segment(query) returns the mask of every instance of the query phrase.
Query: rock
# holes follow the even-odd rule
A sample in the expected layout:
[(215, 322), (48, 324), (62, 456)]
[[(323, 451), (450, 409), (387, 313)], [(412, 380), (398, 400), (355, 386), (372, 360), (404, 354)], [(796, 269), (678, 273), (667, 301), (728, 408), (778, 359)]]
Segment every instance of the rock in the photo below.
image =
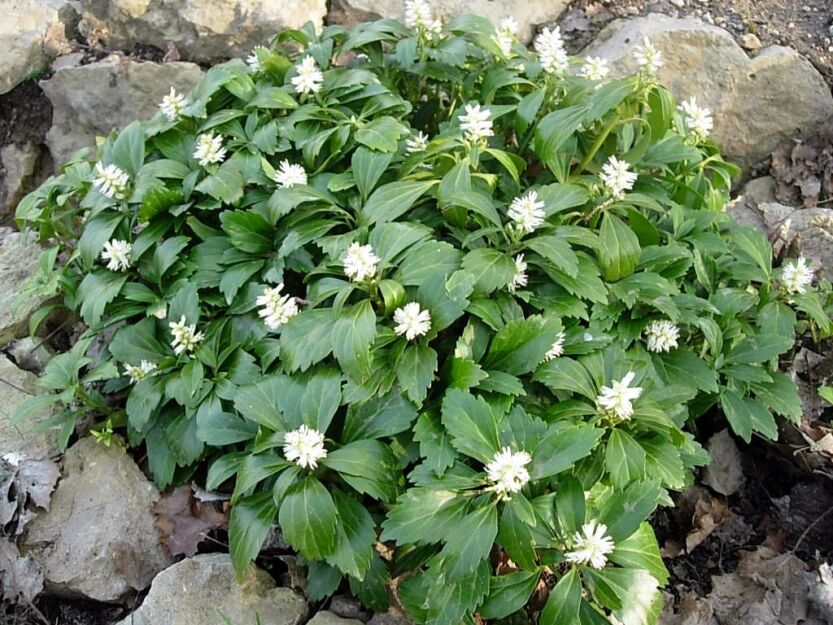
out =
[(738, 493), (745, 483), (745, 478), (742, 467), (740, 453), (728, 430), (724, 429), (712, 436), (709, 440), (707, 446), (711, 461), (705, 469), (704, 482), (714, 490), (722, 495), (729, 496)]
[(40, 248), (32, 239), (31, 235), (14, 231), (9, 228), (0, 228), (0, 284), (3, 288), (0, 292), (0, 347), (4, 346), (12, 340), (23, 336), (27, 333), (29, 316), (43, 304), (43, 299), (22, 293), (23, 288), (30, 280), (37, 270), (37, 260), (41, 252)]
[(344, 618), (328, 611), (319, 611), (314, 615), (312, 619), (308, 621), (308, 625), (363, 625), (362, 621), (355, 619)]
[[(518, 37), (525, 42), (531, 41), (537, 25), (554, 22), (565, 10), (570, 3), (569, 0), (551, 0), (547, 2), (536, 2), (532, 0), (523, 0), (519, 2), (508, 0), (445, 0), (432, 4), (436, 16), (441, 17), (446, 21), (462, 13), (471, 13), (489, 18), (497, 25), (505, 16), (512, 16), (519, 24)], [(348, 25), (380, 17), (391, 17), (404, 20), (404, 2), (400, 0), (338, 0), (335, 15), (328, 16), (328, 21)]]
[(298, 594), (287, 588), (276, 588), (273, 579), (264, 571), (251, 565), (242, 583), (238, 583), (230, 557), (226, 554), (203, 554), (179, 562), (157, 575), (143, 604), (117, 625), (202, 625), (226, 622), (236, 625), (258, 624), (263, 625), (297, 625), (306, 615), (306, 603)]
[(810, 260), (813, 268), (818, 270), (818, 275), (828, 280), (833, 280), (833, 209), (819, 207), (803, 209), (796, 209), (776, 203), (761, 203), (759, 208), (768, 232), (776, 234), (777, 238), (774, 247), (788, 247), (792, 255), (800, 255)]
[(4, 0), (3, 5), (3, 18), (0, 22), (0, 95), (8, 92), (28, 77), (38, 72), (48, 65), (50, 58), (58, 55), (67, 48), (65, 28), (60, 15), (63, 3), (56, 0)]
[(412, 625), (412, 622), (405, 613), (395, 607), (391, 607), (387, 612), (374, 614), (367, 624), (368, 625)]
[(89, 40), (103, 43), (112, 49), (131, 49), (138, 44), (150, 44), (162, 50), (171, 42), (184, 59), (199, 61), (211, 61), (223, 58), (248, 54), (253, 46), (266, 44), (277, 31), (286, 28), (298, 28), (310, 20), (320, 29), (326, 12), (326, 0), (297, 0), (290, 3), (271, 0), (81, 0), (82, 19), (79, 24), (80, 31)]
[(0, 185), (0, 217), (4, 214), (13, 214), (15, 208), (24, 195), (35, 186), (35, 182), (38, 164), (41, 154), (40, 148), (33, 143), (28, 142), (21, 145), (9, 144), (0, 149), (0, 163), (2, 167), (2, 185)]
[(86, 597), (100, 601), (115, 602), (125, 597), (131, 588), (114, 559), (114, 551), (129, 552), (142, 562), (130, 563), (156, 573), (170, 564), (172, 560), (161, 545), (150, 507), (159, 497), (158, 491), (145, 477), (130, 457), (115, 445), (104, 447), (91, 438), (84, 438), (71, 447), (64, 456), (62, 478), (52, 496), (49, 512), (38, 516), (31, 523), (22, 543), (22, 551), (35, 558), (44, 568), (47, 591), (61, 595)]
[(763, 176), (751, 180), (747, 182), (743, 189), (743, 196), (757, 204), (777, 202), (775, 192), (776, 184), (774, 179), (770, 176)]
[(40, 374), (48, 363), (55, 355), (54, 350), (43, 340), (30, 337), (24, 337), (24, 338), (13, 342), (8, 349), (8, 354), (19, 368), (36, 374)]
[(745, 49), (750, 51), (754, 51), (758, 50), (762, 47), (762, 43), (758, 37), (753, 33), (746, 33), (739, 38), (739, 42), (741, 46)]
[(24, 422), (16, 426), (12, 421), (19, 405), (32, 396), (44, 392), (36, 384), (37, 378), (33, 374), (18, 368), (4, 356), (0, 356), (0, 456), (10, 453), (20, 452), (33, 456), (47, 455), (55, 449), (55, 431), (34, 431), (34, 426), (50, 415), (49, 410), (38, 411)]
[(622, 75), (637, 70), (633, 50), (647, 36), (662, 53), (664, 64), (658, 73), (658, 79), (669, 87), (679, 101), (695, 96), (698, 104), (711, 108), (715, 123), (713, 138), (727, 157), (746, 167), (751, 167), (768, 157), (784, 138), (800, 133), (808, 134), (833, 114), (833, 96), (819, 72), (803, 57), (792, 49), (776, 46), (767, 47), (751, 60), (727, 31), (691, 18), (679, 19), (654, 14), (627, 21), (616, 21), (605, 28), (594, 42), (583, 51), (582, 55), (601, 56), (609, 60), (616, 73)]
[(157, 113), (159, 103), (173, 85), (179, 92), (187, 92), (202, 77), (202, 70), (196, 64), (179, 62), (162, 64), (132, 61), (115, 55), (101, 61), (87, 65), (61, 68), (48, 80), (41, 82), (41, 86), (53, 106), (53, 122), (47, 136), (47, 142), (56, 165), (60, 165), (70, 158), (79, 148), (95, 146), (95, 137), (107, 135), (113, 128), (120, 128), (137, 119), (147, 119)]

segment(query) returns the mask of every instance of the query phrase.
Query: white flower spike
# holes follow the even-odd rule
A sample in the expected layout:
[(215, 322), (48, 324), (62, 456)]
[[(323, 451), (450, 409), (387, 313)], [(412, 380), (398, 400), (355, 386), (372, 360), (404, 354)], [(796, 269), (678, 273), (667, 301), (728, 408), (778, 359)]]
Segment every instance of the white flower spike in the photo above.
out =
[(631, 190), (639, 175), (630, 171), (628, 162), (619, 159), (613, 154), (602, 168), (600, 175), (601, 180), (612, 197), (617, 198), (623, 197), (625, 192)]
[(397, 335), (403, 335), (409, 341), (428, 333), (431, 327), (431, 319), (429, 310), (423, 310), (417, 302), (410, 302), (394, 311), (394, 322), (397, 324), (394, 330)]
[(265, 46), (255, 46), (250, 54), (247, 58), (246, 61), (250, 73), (256, 73), (261, 71), (262, 67), (260, 59), (258, 53), (266, 50)]
[(290, 80), (297, 93), (303, 94), (312, 93), (317, 93), (320, 89), (324, 79), (323, 74), (316, 64), (315, 60), (312, 56), (306, 55), (301, 63), (295, 66), (297, 74)]
[(524, 451), (513, 452), (510, 447), (503, 447), (485, 467), (487, 478), (492, 484), (491, 489), (498, 493), (501, 498), (509, 499), (513, 493), (519, 492), (530, 480), (530, 476), (526, 467), (532, 460), (531, 455)]
[(296, 185), (306, 185), (308, 182), (308, 178), (303, 166), (296, 164), (292, 164), (287, 160), (282, 160), (274, 177), (280, 188), (290, 188)]
[(175, 87), (171, 87), (169, 94), (163, 97), (159, 107), (164, 116), (171, 122), (175, 122), (182, 114), (182, 112), (187, 103), (186, 99), (183, 95), (176, 93)]
[(343, 261), (344, 271), (347, 276), (355, 282), (360, 282), (366, 279), (375, 276), (379, 259), (374, 253), (371, 245), (362, 245), (357, 242), (353, 242), (349, 247), (346, 253)]
[(696, 98), (693, 95), (689, 100), (682, 103), (679, 107), (684, 115), (686, 126), (694, 137), (699, 140), (703, 140), (707, 137), (713, 128), (714, 123), (710, 109), (698, 106), (696, 102)]
[(195, 146), (193, 156), (203, 168), (210, 164), (222, 162), (225, 158), (226, 154), (226, 150), (223, 146), (223, 137), (220, 135), (215, 135), (212, 131), (198, 136)]
[(129, 180), (128, 174), (114, 164), (104, 166), (102, 162), (98, 162), (95, 167), (95, 176), (92, 181), (92, 185), (98, 192), (107, 197), (113, 199), (124, 199), (126, 190)]
[(507, 16), (501, 21), (493, 38), (494, 42), (496, 43), (504, 57), (510, 57), (512, 53), (512, 47), (514, 43), (516, 34), (519, 28), (518, 22), (512, 16)]
[(611, 386), (603, 386), (600, 393), (597, 397), (597, 403), (600, 409), (606, 412), (611, 413), (620, 419), (625, 420), (630, 419), (634, 411), (632, 402), (639, 398), (642, 392), (642, 388), (629, 386), (636, 374), (632, 371), (626, 374), (621, 380), (613, 382)]
[(607, 563), (607, 555), (613, 551), (615, 546), (613, 539), (607, 535), (607, 526), (593, 521), (589, 523), (582, 526), (582, 532), (576, 532), (573, 538), (571, 550), (565, 554), (566, 560), (576, 564), (588, 564), (592, 567), (598, 569), (604, 568)]
[(187, 324), (186, 318), (183, 314), (178, 322), (170, 322), (169, 327), (173, 338), (171, 345), (176, 355), (180, 355), (185, 352), (191, 352), (197, 347), (204, 337), (203, 333), (196, 331), (196, 326)]
[(531, 189), (527, 194), (514, 198), (507, 213), (509, 218), (514, 222), (517, 229), (520, 233), (528, 234), (532, 232), (543, 224), (546, 216), (544, 209), (546, 203), (538, 200), (537, 192)]
[(298, 429), (285, 434), (284, 439), (283, 452), (286, 459), (306, 469), (316, 469), (319, 461), (327, 456), (327, 451), (324, 445), (324, 435), (319, 431), (302, 424)]
[(643, 45), (636, 48), (634, 54), (637, 63), (642, 71), (653, 77), (663, 65), (663, 61), (661, 52), (655, 48), (648, 37), (644, 37)]
[(524, 260), (524, 254), (519, 254), (514, 258), (515, 268), (515, 273), (512, 280), (508, 286), (508, 290), (513, 293), (520, 287), (526, 287), (528, 282), (528, 277), (526, 272), (527, 268), (527, 264)]
[(467, 140), (473, 143), (477, 143), (489, 137), (493, 136), (493, 122), (490, 118), (492, 112), (487, 108), (482, 107), (479, 103), (465, 104), (465, 113), (459, 117), (460, 127), (464, 133)]
[(293, 317), (298, 314), (299, 310), (297, 303), (293, 297), (286, 294), (280, 295), (284, 286), (282, 282), (273, 288), (265, 287), (261, 295), (257, 297), (256, 304), (262, 307), (258, 312), (259, 315), (270, 330), (276, 331)]
[(430, 140), (429, 136), (421, 131), (418, 132), (405, 142), (406, 154), (410, 155), (417, 152), (425, 151), (427, 148)]
[(127, 364), (124, 365), (124, 373), (129, 377), (131, 384), (135, 384), (146, 378), (151, 372), (155, 370), (156, 366), (154, 363), (143, 359), (138, 366)]
[(544, 357), (543, 362), (548, 362), (563, 355), (564, 351), (564, 344), (566, 336), (562, 330), (557, 336), (556, 339)]
[(604, 79), (608, 76), (610, 71), (607, 60), (600, 57), (589, 57), (585, 57), (585, 62), (579, 71), (579, 75), (586, 79), (595, 81)]
[(405, 22), (408, 27), (439, 34), (442, 28), (442, 21), (433, 17), (431, 6), (426, 0), (405, 0)]
[(112, 271), (124, 272), (128, 270), (131, 265), (131, 260), (132, 246), (129, 242), (117, 239), (113, 239), (104, 243), (101, 259), (107, 262), (106, 268)]
[(800, 257), (793, 262), (786, 264), (783, 268), (781, 278), (781, 282), (789, 294), (804, 294), (807, 288), (811, 285), (813, 278), (813, 271), (805, 257)]
[(649, 351), (658, 353), (667, 352), (674, 348), (678, 347), (679, 328), (669, 320), (652, 321), (646, 328), (647, 348)]
[(559, 27), (556, 26), (551, 29), (546, 27), (537, 37), (534, 42), (534, 47), (539, 57), (540, 64), (545, 73), (555, 75), (561, 75), (569, 68), (569, 60), (560, 31)]

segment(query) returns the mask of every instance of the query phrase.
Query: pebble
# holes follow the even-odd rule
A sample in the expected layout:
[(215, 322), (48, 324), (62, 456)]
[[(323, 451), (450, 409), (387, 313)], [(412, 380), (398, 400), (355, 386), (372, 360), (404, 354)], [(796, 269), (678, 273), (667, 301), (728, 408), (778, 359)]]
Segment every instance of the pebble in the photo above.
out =
[(686, 5), (685, 0), (669, 0), (670, 3), (674, 6), (678, 8), (684, 8)]
[(754, 33), (746, 33), (740, 37), (739, 44), (745, 49), (750, 51), (754, 51), (759, 49), (763, 46), (760, 40)]

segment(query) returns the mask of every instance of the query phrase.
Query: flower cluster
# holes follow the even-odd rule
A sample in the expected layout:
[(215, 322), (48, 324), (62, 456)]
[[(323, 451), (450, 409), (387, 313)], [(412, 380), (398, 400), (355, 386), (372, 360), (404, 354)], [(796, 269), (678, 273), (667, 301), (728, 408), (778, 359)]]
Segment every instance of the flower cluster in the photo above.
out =
[(611, 386), (603, 386), (596, 400), (600, 410), (616, 417), (622, 420), (630, 419), (634, 412), (633, 402), (641, 396), (642, 388), (638, 387), (631, 388), (630, 385), (636, 374), (632, 371), (626, 374), (621, 380), (613, 382)]
[(95, 176), (92, 181), (92, 185), (98, 192), (107, 197), (113, 199), (125, 199), (125, 194), (129, 179), (128, 174), (114, 164), (110, 164), (106, 166), (101, 162), (98, 162), (95, 167)]
[(208, 132), (197, 137), (193, 154), (193, 158), (196, 159), (200, 166), (205, 167), (211, 164), (222, 162), (225, 158), (227, 152), (223, 145), (223, 137), (220, 135), (216, 135), (212, 132)]
[(647, 350), (654, 352), (668, 352), (678, 346), (679, 332), (679, 328), (669, 320), (651, 321), (646, 330), (647, 342)]
[(508, 211), (508, 216), (514, 223), (515, 227), (520, 233), (529, 234), (544, 224), (546, 214), (544, 210), (546, 204), (542, 201), (538, 200), (538, 195), (536, 191), (530, 190), (525, 195), (514, 198)]
[(256, 73), (262, 71), (262, 67), (260, 57), (267, 49), (263, 46), (256, 46), (245, 60), (251, 73)]
[(556, 75), (561, 75), (569, 68), (569, 58), (558, 26), (551, 28), (546, 28), (537, 36), (534, 42), (534, 48), (539, 57), (540, 64), (545, 73)]
[(371, 245), (364, 245), (354, 242), (349, 247), (345, 255), (343, 263), (345, 274), (353, 281), (359, 282), (372, 277), (376, 274), (377, 264), (380, 260), (374, 253)]
[(169, 322), (169, 328), (173, 337), (171, 345), (176, 355), (180, 355), (186, 352), (193, 352), (198, 345), (203, 340), (204, 336), (202, 332), (197, 332), (195, 325), (187, 323), (186, 317), (182, 315), (179, 322)]
[(112, 271), (124, 272), (130, 268), (131, 264), (132, 244), (126, 241), (117, 239), (113, 239), (105, 243), (101, 255), (102, 260), (107, 262), (107, 268)]
[(290, 163), (287, 159), (280, 162), (279, 168), (275, 173), (275, 180), (280, 188), (290, 188), (296, 185), (305, 185), (309, 182), (305, 169), (300, 165)]
[(405, 141), (406, 153), (408, 155), (424, 151), (427, 149), (430, 138), (426, 134), (421, 131), (418, 131), (410, 138)]
[(300, 64), (295, 65), (296, 75), (290, 80), (297, 93), (301, 94), (316, 93), (320, 90), (324, 79), (323, 75), (312, 56), (306, 55)]
[(474, 143), (478, 143), (485, 139), (494, 135), (493, 126), (493, 121), (490, 119), (491, 115), (490, 109), (482, 107), (479, 103), (465, 104), (465, 114), (460, 116), (460, 128), (464, 133), (466, 140)]
[(634, 52), (634, 56), (641, 71), (650, 76), (654, 76), (663, 64), (662, 54), (651, 42), (649, 38), (645, 36), (642, 46), (638, 46)]
[(284, 285), (281, 283), (274, 287), (265, 287), (261, 295), (257, 297), (256, 304), (262, 307), (258, 312), (259, 315), (270, 330), (276, 331), (291, 318), (298, 314), (299, 310), (298, 304), (292, 296), (285, 294), (281, 295)]
[(528, 277), (526, 272), (527, 270), (527, 264), (524, 260), (524, 254), (519, 254), (514, 258), (515, 268), (515, 273), (512, 280), (508, 286), (508, 290), (514, 293), (518, 288), (527, 286)]
[(638, 177), (636, 173), (631, 172), (629, 162), (619, 159), (613, 154), (602, 168), (600, 178), (612, 198), (620, 198), (624, 196), (625, 191), (631, 190)]
[(564, 332), (560, 331), (552, 345), (545, 355), (543, 361), (546, 362), (553, 360), (563, 355), (566, 336)]
[(406, 25), (424, 32), (439, 34), (442, 29), (442, 21), (438, 18), (434, 18), (431, 7), (427, 0), (405, 0), (405, 21)]
[(180, 117), (187, 103), (186, 98), (181, 94), (176, 93), (175, 87), (171, 87), (169, 94), (163, 97), (159, 107), (161, 112), (169, 121), (174, 122)]
[(431, 319), (430, 312), (421, 308), (417, 302), (410, 302), (399, 308), (394, 311), (394, 321), (397, 325), (395, 326), (394, 330), (397, 335), (405, 335), (406, 340), (410, 341), (429, 332), (431, 327)]
[(690, 99), (682, 103), (679, 108), (684, 115), (686, 126), (691, 133), (696, 139), (701, 140), (705, 139), (709, 134), (713, 128), (714, 123), (710, 109), (698, 106), (696, 102), (696, 98), (693, 95)]
[(518, 22), (512, 16), (507, 16), (501, 21), (493, 38), (504, 57), (509, 57), (512, 53), (512, 49), (519, 26)]
[(596, 81), (606, 79), (610, 72), (607, 59), (599, 57), (591, 57), (589, 56), (585, 58), (585, 62), (578, 72), (580, 76), (587, 79)]
[(143, 380), (152, 372), (156, 369), (156, 365), (148, 360), (142, 360), (138, 366), (127, 364), (124, 365), (124, 372), (129, 378), (131, 383), (135, 384)]
[(531, 455), (524, 451), (513, 452), (510, 447), (503, 447), (485, 467), (487, 478), (492, 484), (491, 488), (502, 498), (506, 499), (510, 498), (511, 494), (519, 492), (530, 480), (530, 475), (526, 467), (532, 460)]
[(301, 425), (298, 429), (284, 434), (283, 454), (289, 462), (294, 462), (299, 466), (306, 469), (316, 469), (319, 461), (327, 456), (327, 451), (324, 444), (325, 439), (322, 433), (305, 425)]
[(785, 265), (782, 270), (781, 281), (787, 292), (791, 294), (804, 294), (807, 288), (811, 285), (813, 278), (813, 271), (805, 258), (799, 257), (798, 259)]
[(572, 549), (565, 554), (567, 561), (578, 564), (588, 564), (592, 567), (598, 569), (604, 568), (607, 563), (607, 555), (613, 551), (615, 547), (614, 541), (607, 534), (607, 525), (591, 521), (590, 523), (583, 525), (581, 532), (576, 532), (572, 541)]

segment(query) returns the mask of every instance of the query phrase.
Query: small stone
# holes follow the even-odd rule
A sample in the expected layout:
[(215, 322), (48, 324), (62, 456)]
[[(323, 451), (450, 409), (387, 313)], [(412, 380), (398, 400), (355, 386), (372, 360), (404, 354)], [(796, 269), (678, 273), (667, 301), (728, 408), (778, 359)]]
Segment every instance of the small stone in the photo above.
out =
[(4, 356), (0, 356), (0, 455), (21, 452), (33, 457), (40, 457), (51, 454), (55, 448), (55, 430), (35, 431), (35, 426), (52, 414), (48, 408), (29, 416), (23, 423), (17, 424), (13, 420), (18, 407), (31, 397), (43, 393), (44, 389), (37, 387), (37, 378), (32, 374), (16, 366)]
[(0, 292), (0, 347), (4, 346), (12, 340), (27, 335), (28, 321), (31, 314), (40, 307), (45, 299), (24, 293), (23, 290), (37, 270), (37, 262), (41, 249), (30, 234), (17, 232), (9, 228), (0, 228), (0, 284), (2, 288)]
[(740, 37), (740, 45), (745, 49), (750, 51), (754, 51), (759, 49), (762, 47), (762, 43), (758, 37), (753, 33), (746, 33)]
[(318, 611), (308, 623), (308, 625), (363, 625), (362, 621), (355, 619), (350, 619), (341, 617), (329, 611)]
[[(273, 579), (264, 571), (252, 565), (247, 571), (242, 582), (238, 582), (230, 557), (226, 554), (202, 554), (180, 561), (157, 575), (144, 602), (138, 609), (116, 625), (204, 625), (227, 622), (233, 625), (298, 625), (306, 615), (307, 604), (299, 595), (287, 588), (277, 588)], [(345, 625), (359, 622), (339, 619)]]
[(81, 65), (86, 55), (82, 52), (74, 52), (57, 57), (51, 63), (50, 68), (53, 72), (57, 72), (58, 70), (70, 67), (74, 67)]
[(150, 507), (159, 497), (158, 491), (146, 478), (130, 457), (115, 444), (107, 447), (90, 438), (84, 438), (71, 447), (64, 455), (62, 478), (52, 496), (49, 511), (36, 517), (31, 523), (20, 548), (39, 562), (45, 571), (46, 591), (54, 594), (88, 598), (106, 602), (120, 601), (131, 592), (131, 586), (115, 565), (114, 548), (133, 554), (139, 561), (132, 564), (149, 572), (149, 577), (168, 566), (172, 560), (161, 544)]
[(686, 5), (685, 0), (669, 0), (672, 5), (678, 8), (684, 8)]
[(774, 178), (771, 176), (763, 176), (751, 180), (744, 185), (743, 193), (744, 197), (749, 198), (757, 204), (767, 203), (771, 203), (776, 201), (775, 189), (776, 185)]
[(40, 148), (33, 143), (28, 142), (21, 145), (9, 144), (0, 149), (0, 162), (4, 171), (2, 179), (2, 189), (0, 193), (0, 216), (4, 214), (13, 214), (15, 208), (20, 200), (34, 185), (38, 162), (41, 154)]

